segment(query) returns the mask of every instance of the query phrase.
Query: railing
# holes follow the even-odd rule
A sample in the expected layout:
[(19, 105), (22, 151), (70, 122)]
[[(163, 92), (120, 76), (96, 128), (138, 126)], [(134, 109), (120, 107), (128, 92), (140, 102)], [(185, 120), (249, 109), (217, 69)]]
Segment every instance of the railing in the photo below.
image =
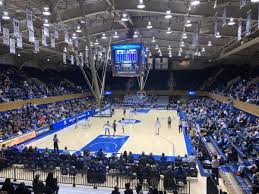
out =
[(163, 175), (160, 176), (160, 178), (145, 178), (141, 181), (134, 175), (129, 175), (129, 174), (113, 172), (105, 173), (96, 173), (90, 174), (86, 172), (81, 172), (75, 173), (75, 170), (72, 174), (62, 172), (58, 167), (54, 170), (30, 169), (25, 168), (21, 165), (16, 165), (12, 167), (5, 168), (0, 171), (0, 178), (9, 178), (16, 182), (17, 180), (26, 181), (32, 181), (36, 174), (39, 174), (41, 180), (45, 180), (49, 172), (53, 173), (54, 177), (57, 178), (58, 183), (65, 184), (70, 184), (74, 186), (79, 185), (88, 186), (92, 186), (96, 188), (101, 187), (113, 188), (117, 186), (121, 189), (125, 188), (125, 183), (130, 183), (131, 188), (135, 189), (138, 183), (142, 181), (142, 186), (143, 190), (147, 191), (150, 186), (164, 192), (171, 192), (176, 191), (180, 194), (190, 194), (191, 184), (191, 178), (187, 177), (187, 180), (166, 180), (166, 183)]

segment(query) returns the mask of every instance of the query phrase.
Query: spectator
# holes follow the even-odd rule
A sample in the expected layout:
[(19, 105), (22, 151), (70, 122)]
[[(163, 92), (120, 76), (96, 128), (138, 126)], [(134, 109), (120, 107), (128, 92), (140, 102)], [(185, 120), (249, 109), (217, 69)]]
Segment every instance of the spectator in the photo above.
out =
[(111, 194), (120, 194), (119, 189), (116, 185), (114, 188), (114, 189)]
[(32, 184), (33, 186), (33, 188), (34, 194), (43, 194), (44, 192), (44, 184), (40, 179), (39, 181), (40, 176), (41, 175), (37, 174), (34, 179)]
[(59, 188), (57, 184), (57, 179), (53, 177), (53, 174), (51, 173), (49, 173), (46, 179), (46, 194), (49, 194), (58, 193)]
[(142, 184), (138, 183), (136, 187), (136, 193), (139, 194), (144, 194), (142, 188)]
[(125, 185), (125, 189), (124, 194), (133, 194), (133, 190), (130, 188), (130, 183), (126, 183)]
[(21, 182), (18, 186), (15, 192), (15, 194), (31, 194), (31, 192), (25, 185), (25, 183)]
[(215, 155), (212, 159), (211, 163), (212, 171), (212, 175), (215, 181), (216, 179), (217, 182), (218, 184), (219, 175), (219, 171), (218, 170), (219, 166), (219, 162), (216, 156)]
[(6, 178), (4, 183), (2, 187), (2, 191), (5, 191), (9, 194), (14, 194), (14, 187), (11, 182), (10, 178)]

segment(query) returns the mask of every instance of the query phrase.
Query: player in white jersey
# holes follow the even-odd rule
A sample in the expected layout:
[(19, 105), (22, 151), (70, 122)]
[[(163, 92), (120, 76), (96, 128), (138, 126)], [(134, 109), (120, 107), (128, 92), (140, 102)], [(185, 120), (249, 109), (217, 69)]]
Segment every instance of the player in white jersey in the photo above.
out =
[(122, 128), (123, 133), (125, 133), (125, 124), (126, 126), (125, 119), (123, 117), (120, 123)]
[(85, 126), (89, 128), (90, 128), (90, 117), (86, 117), (85, 120)]
[(161, 122), (160, 124), (159, 118), (157, 118), (155, 123), (155, 127), (157, 130), (156, 134), (159, 135), (159, 131), (161, 127)]
[(107, 132), (110, 137), (110, 127), (111, 127), (109, 123), (109, 121), (107, 121), (104, 125), (103, 127), (105, 132), (105, 137), (107, 134)]

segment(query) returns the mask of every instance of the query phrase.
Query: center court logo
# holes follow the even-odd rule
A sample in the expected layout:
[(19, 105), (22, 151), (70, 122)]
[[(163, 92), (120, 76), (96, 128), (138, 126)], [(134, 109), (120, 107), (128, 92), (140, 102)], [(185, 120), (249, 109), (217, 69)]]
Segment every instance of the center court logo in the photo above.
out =
[[(129, 124), (136, 124), (142, 122), (140, 120), (132, 119), (125, 119), (124, 122), (124, 124), (128, 125)], [(122, 120), (120, 120), (119, 123), (122, 123)]]

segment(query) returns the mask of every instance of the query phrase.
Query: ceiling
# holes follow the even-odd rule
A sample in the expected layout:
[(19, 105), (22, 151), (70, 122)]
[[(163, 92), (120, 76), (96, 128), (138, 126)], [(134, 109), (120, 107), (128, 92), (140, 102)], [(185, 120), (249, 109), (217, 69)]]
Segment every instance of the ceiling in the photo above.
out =
[[(168, 45), (172, 46), (172, 58), (176, 60), (186, 57), (197, 60), (206, 61), (217, 60), (226, 46), (230, 42), (237, 42), (238, 24), (238, 18), (242, 17), (244, 30), (246, 25), (247, 10), (252, 9), (252, 25), (257, 24), (257, 4), (252, 4), (249, 0), (246, 7), (240, 9), (240, 0), (232, 0), (228, 1), (220, 0), (201, 0), (199, 5), (195, 6), (190, 6), (191, 0), (144, 0), (145, 6), (144, 10), (136, 8), (140, 0), (5, 0), (4, 5), (1, 6), (2, 12), (6, 9), (11, 17), (20, 20), (20, 31), (22, 32), (24, 48), (16, 51), (26, 59), (35, 58), (43, 61), (49, 59), (57, 62), (62, 60), (62, 55), (64, 47), (69, 47), (64, 41), (64, 26), (68, 27), (70, 38), (78, 25), (85, 26), (81, 22), (83, 14), (86, 18), (86, 26), (92, 42), (99, 41), (101, 46), (106, 47), (109, 43), (109, 38), (105, 39), (101, 39), (103, 32), (108, 37), (112, 37), (115, 31), (118, 32), (119, 38), (112, 38), (112, 43), (120, 43), (141, 42), (145, 44), (154, 55), (158, 55), (155, 45), (159, 46), (163, 56), (169, 56)], [(41, 36), (44, 16), (42, 12), (45, 5), (50, 8), (51, 14), (48, 18), (51, 24), (50, 31), (54, 30), (52, 24), (57, 23), (59, 27), (59, 37), (56, 41), (55, 48), (42, 46), (40, 41), (40, 53), (33, 53), (34, 45), (28, 42), (28, 32), (26, 24), (26, 7), (32, 8), (34, 21), (33, 22), (37, 38), (41, 40)], [(224, 7), (226, 7), (227, 23), (230, 17), (234, 18), (236, 24), (232, 26), (227, 25), (222, 28), (222, 18)], [(85, 37), (85, 33), (78, 33), (79, 45), (79, 50), (84, 50), (86, 45)], [(218, 14), (218, 30), (222, 38), (215, 38), (214, 33), (214, 20), (216, 11)], [(179, 50), (181, 41), (183, 41), (182, 36), (184, 30), (187, 34), (187, 38), (180, 57)], [(2, 21), (2, 26), (9, 28), (11, 33), (13, 32), (12, 25), (12, 19), (7, 21)], [(193, 32), (198, 32), (198, 38), (197, 45), (193, 46)], [(243, 58), (244, 54), (249, 61), (250, 52), (244, 52), (243, 56), (238, 54), (232, 56)], [(4, 47), (0, 51), (2, 55), (9, 55), (9, 49)], [(172, 14), (172, 19), (165, 19), (166, 11), (170, 10)], [(121, 21), (122, 14), (127, 14), (129, 21)], [(189, 18), (193, 26), (186, 28), (185, 24)], [(152, 22), (152, 29), (147, 29), (148, 22)], [(135, 31), (139, 34), (139, 38), (132, 37)], [(171, 28), (172, 34), (166, 33), (169, 27)], [(251, 56), (254, 56), (259, 52), (253, 51)], [(211, 48), (207, 45), (210, 40), (212, 44)], [(152, 37), (155, 37), (156, 43), (152, 42)], [(229, 47), (225, 52), (229, 52), (232, 48)], [(253, 49), (258, 49), (258, 46), (253, 46)], [(200, 56), (195, 56), (198, 52), (200, 52)], [(201, 52), (203, 47), (206, 52)]]

